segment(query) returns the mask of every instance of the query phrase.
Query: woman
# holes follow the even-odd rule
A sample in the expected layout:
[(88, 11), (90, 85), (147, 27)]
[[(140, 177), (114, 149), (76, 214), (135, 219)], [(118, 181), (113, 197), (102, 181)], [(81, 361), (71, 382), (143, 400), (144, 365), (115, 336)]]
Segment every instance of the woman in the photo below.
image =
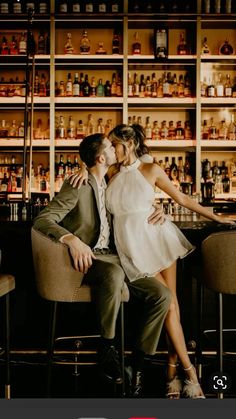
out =
[(176, 189), (162, 169), (156, 164), (142, 162), (137, 156), (144, 139), (143, 129), (137, 125), (129, 126), (122, 124), (112, 130), (109, 137), (115, 147), (117, 160), (119, 165), (119, 172), (111, 179), (106, 192), (106, 201), (108, 210), (114, 215), (114, 230), (115, 242), (122, 266), (130, 280), (145, 276), (154, 276), (172, 291), (173, 302), (165, 321), (165, 327), (171, 343), (169, 354), (167, 376), (168, 380), (167, 389), (167, 396), (171, 398), (179, 398), (182, 385), (177, 375), (177, 358), (179, 358), (187, 377), (183, 391), (186, 397), (199, 398), (205, 397), (198, 382), (196, 372), (189, 359), (180, 320), (179, 309), (176, 293), (176, 260), (185, 256), (194, 249), (178, 228), (167, 218), (163, 224), (149, 225), (146, 220), (152, 209), (152, 204), (155, 197), (155, 185), (165, 192), (179, 204), (208, 218), (218, 222), (233, 222), (221, 219)]
[(194, 398), (204, 398), (203, 392), (198, 382), (196, 372), (189, 359), (180, 320), (179, 309), (176, 293), (176, 259), (185, 256), (194, 249), (178, 228), (168, 218), (161, 224), (148, 224), (147, 220), (153, 210), (152, 205), (155, 198), (154, 189), (156, 185), (181, 205), (199, 213), (204, 216), (215, 221), (222, 222), (220, 218), (210, 212), (176, 189), (170, 181), (165, 173), (157, 164), (141, 162), (142, 156), (146, 152), (144, 142), (145, 136), (142, 128), (138, 125), (129, 126), (121, 124), (111, 131), (109, 137), (115, 147), (118, 164), (112, 171), (113, 176), (107, 188), (107, 207), (114, 217), (114, 228), (115, 242), (122, 266), (131, 281), (145, 276), (150, 277), (154, 276), (172, 291), (173, 298), (170, 310), (165, 321), (165, 326), (169, 339), (169, 353), (167, 373), (167, 398), (179, 398), (182, 390), (182, 383), (177, 374), (177, 359), (179, 359), (183, 367), (187, 378), (183, 390), (184, 396)]

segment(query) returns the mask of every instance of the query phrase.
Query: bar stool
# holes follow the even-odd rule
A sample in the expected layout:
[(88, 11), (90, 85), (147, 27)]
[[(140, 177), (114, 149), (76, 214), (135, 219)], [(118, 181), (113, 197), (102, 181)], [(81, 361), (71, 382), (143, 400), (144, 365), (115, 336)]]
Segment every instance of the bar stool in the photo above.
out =
[[(90, 286), (81, 284), (83, 276), (73, 268), (71, 259), (68, 247), (61, 243), (53, 241), (47, 236), (32, 227), (31, 235), (34, 267), (37, 291), (42, 298), (52, 302), (52, 313), (50, 322), (49, 341), (47, 350), (48, 360), (48, 394), (50, 394), (53, 361), (57, 311), (58, 302), (66, 302), (70, 303), (77, 302), (83, 302), (90, 303), (93, 301), (93, 297)], [(120, 315), (121, 319), (121, 358), (123, 378), (124, 378), (124, 311), (123, 303), (129, 300), (129, 291), (126, 283), (122, 293), (122, 299)], [(122, 391), (124, 392), (124, 379)]]
[[(0, 298), (4, 296), (5, 302), (5, 398), (10, 400), (10, 314), (9, 293), (15, 289), (15, 280), (13, 276), (8, 274), (0, 274)], [(0, 252), (0, 264), (1, 262), (1, 250)]]
[[(203, 280), (205, 286), (216, 293), (218, 297), (218, 306), (217, 311), (218, 323), (217, 327), (218, 337), (218, 349), (219, 371), (221, 374), (223, 371), (223, 308), (222, 294), (231, 294), (236, 295), (236, 259), (235, 255), (236, 243), (236, 230), (232, 231), (229, 231), (214, 233), (207, 237), (202, 243)], [(223, 398), (223, 393), (219, 393), (219, 398)]]

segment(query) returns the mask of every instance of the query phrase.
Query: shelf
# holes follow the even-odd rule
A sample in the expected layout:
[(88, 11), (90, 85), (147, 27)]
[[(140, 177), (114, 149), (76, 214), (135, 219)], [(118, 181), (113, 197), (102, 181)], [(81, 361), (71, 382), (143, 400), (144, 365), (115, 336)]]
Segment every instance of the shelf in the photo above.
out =
[(201, 97), (201, 104), (204, 105), (217, 105), (217, 107), (227, 105), (236, 106), (236, 98), (231, 97), (227, 98), (221, 97), (222, 98), (216, 97), (212, 98), (206, 97)]
[[(0, 147), (23, 147), (24, 141), (23, 139), (4, 139), (0, 138)], [(49, 147), (50, 145), (50, 140), (46, 139), (48, 140), (33, 140), (33, 143), (32, 143), (34, 147)], [(27, 141), (27, 145), (29, 146), (29, 141)]]
[(220, 150), (224, 150), (222, 149), (228, 150), (226, 149), (230, 150), (235, 149), (236, 151), (236, 141), (232, 140), (201, 140), (201, 147), (205, 149), (203, 150), (213, 150), (211, 149)]
[(75, 140), (69, 139), (56, 139), (55, 142), (55, 147), (78, 147), (80, 144), (82, 140), (80, 139), (73, 139)]
[(236, 59), (236, 55), (214, 55), (202, 54), (201, 56), (201, 60), (205, 62), (206, 61), (208, 62), (213, 61), (235, 61)]
[[(0, 104), (12, 104), (10, 105), (19, 104), (25, 104), (25, 98), (16, 96), (17, 97), (0, 97)], [(34, 103), (37, 104), (49, 104), (50, 102), (50, 97), (41, 97), (35, 96), (34, 99)], [(30, 105), (31, 101), (31, 97), (28, 98), (28, 102)]]
[(100, 60), (105, 61), (119, 62), (123, 62), (123, 60), (124, 56), (120, 54), (115, 55), (111, 54), (90, 54), (86, 55), (78, 54), (57, 54), (56, 53), (55, 58), (57, 64), (57, 61), (61, 61), (65, 62), (69, 61), (73, 62), (78, 61), (82, 61), (83, 63), (87, 61), (93, 60), (98, 61)]
[(195, 147), (196, 145), (196, 140), (148, 140), (144, 142), (148, 147), (153, 148), (184, 148)]
[(169, 61), (177, 61), (186, 62), (194, 60), (196, 60), (196, 55), (169, 55), (167, 60), (159, 60), (155, 58), (153, 54), (149, 55), (140, 55), (136, 54), (138, 55), (128, 55), (128, 60), (131, 61), (141, 61), (139, 62), (150, 60), (155, 61), (155, 64), (163, 64), (168, 65)]
[(54, 100), (55, 104), (60, 104), (64, 105), (65, 104), (74, 105), (78, 104), (79, 105), (88, 104), (92, 106), (94, 104), (114, 104), (112, 105), (119, 104), (123, 104), (123, 97), (56, 97)]
[(196, 98), (149, 98), (151, 97), (144, 98), (134, 97), (136, 98), (129, 97), (127, 101), (129, 105), (154, 105), (171, 106), (191, 105), (195, 105), (196, 103)]

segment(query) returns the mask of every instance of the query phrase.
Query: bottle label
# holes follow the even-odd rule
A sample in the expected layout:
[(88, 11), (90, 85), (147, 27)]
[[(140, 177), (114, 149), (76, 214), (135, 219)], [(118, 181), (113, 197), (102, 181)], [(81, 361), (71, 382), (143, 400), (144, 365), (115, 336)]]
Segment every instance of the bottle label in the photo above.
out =
[(73, 96), (79, 96), (80, 94), (80, 85), (76, 83), (74, 84), (73, 85)]
[(73, 12), (76, 13), (80, 13), (80, 5), (81, 4), (77, 3), (73, 5)]
[(220, 13), (221, 11), (221, 0), (215, 0), (215, 13)]
[(26, 3), (26, 11), (28, 11), (28, 9), (31, 9), (29, 8), (34, 9), (34, 3)]
[(21, 3), (14, 3), (13, 6), (13, 13), (21, 13)]
[(101, 3), (100, 5), (99, 3), (99, 12), (104, 13), (106, 13), (106, 4), (105, 3)]
[(19, 53), (23, 53), (22, 54), (26, 53), (26, 42), (27, 41), (23, 40), (21, 42), (20, 40), (19, 47)]
[(93, 4), (92, 3), (88, 3), (87, 5), (86, 3), (86, 9), (85, 9), (87, 13), (93, 13)]
[(231, 0), (226, 0), (225, 5), (226, 14), (227, 13), (231, 13)]
[(223, 85), (220, 85), (216, 87), (216, 91), (217, 97), (223, 97), (224, 95), (224, 90)]
[(42, 13), (47, 13), (47, 3), (41, 2), (39, 5), (39, 13), (42, 14), (40, 13), (44, 14)]
[(210, 13), (210, 0), (205, 0), (205, 13)]
[(225, 96), (227, 97), (231, 97), (232, 95), (232, 88), (230, 87), (225, 87)]
[(118, 13), (119, 11), (119, 5), (116, 3), (112, 5), (112, 13)]
[(67, 13), (67, 3), (63, 3), (60, 5), (60, 9), (59, 9), (61, 13)]
[(10, 12), (9, 11), (8, 3), (1, 3), (0, 6), (0, 13), (4, 13), (3, 14)]
[(208, 89), (208, 97), (214, 97), (215, 95), (215, 91), (214, 86), (210, 86)]

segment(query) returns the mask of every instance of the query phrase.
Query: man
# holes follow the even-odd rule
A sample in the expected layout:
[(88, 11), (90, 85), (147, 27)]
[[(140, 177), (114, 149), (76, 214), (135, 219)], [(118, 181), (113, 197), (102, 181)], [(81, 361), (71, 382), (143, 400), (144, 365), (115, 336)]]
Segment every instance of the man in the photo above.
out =
[[(110, 141), (101, 134), (94, 134), (85, 138), (80, 145), (80, 156), (87, 166), (89, 173), (87, 184), (78, 189), (71, 186), (68, 180), (65, 181), (59, 193), (39, 215), (35, 220), (34, 227), (47, 235), (67, 245), (71, 254), (74, 266), (78, 273), (78, 280), (89, 284), (94, 288), (95, 300), (101, 335), (101, 344), (98, 353), (98, 361), (103, 372), (117, 383), (123, 382), (118, 356), (114, 346), (115, 328), (121, 300), (121, 296), (125, 281), (125, 275), (113, 245), (108, 216), (105, 207), (105, 182), (104, 177), (110, 165), (116, 162), (115, 150)], [(134, 396), (139, 396), (142, 389), (142, 371), (145, 354), (153, 354), (156, 348), (163, 323), (169, 308), (171, 297), (170, 290), (153, 278), (146, 279), (142, 278), (127, 284), (131, 295), (143, 302), (145, 306), (145, 314), (131, 359), (132, 384), (133, 384), (132, 392)]]

